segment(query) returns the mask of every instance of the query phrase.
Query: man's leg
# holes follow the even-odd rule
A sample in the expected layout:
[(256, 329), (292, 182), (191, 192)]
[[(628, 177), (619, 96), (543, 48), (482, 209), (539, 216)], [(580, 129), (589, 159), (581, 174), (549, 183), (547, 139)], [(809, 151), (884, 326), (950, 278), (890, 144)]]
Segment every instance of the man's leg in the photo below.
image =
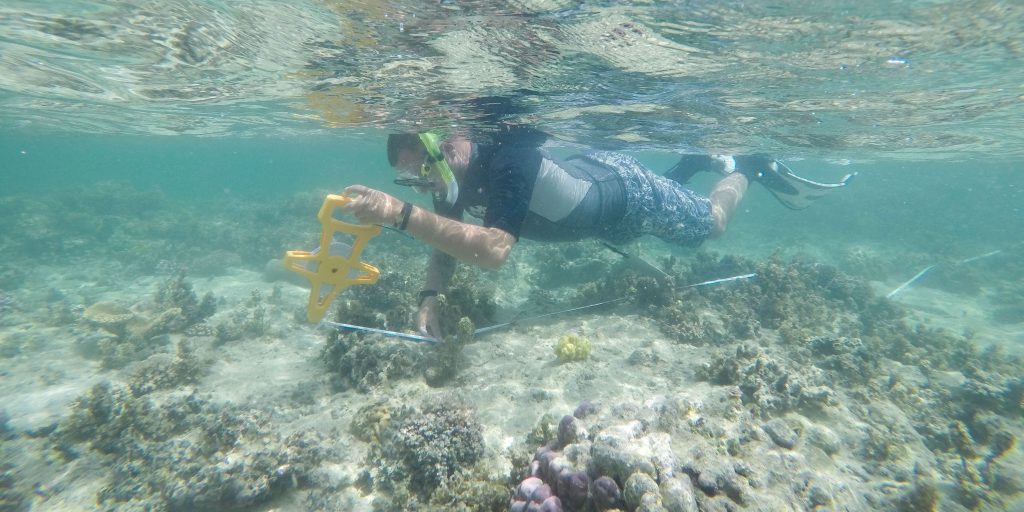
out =
[(717, 237), (724, 233), (730, 219), (744, 195), (749, 185), (748, 177), (739, 172), (734, 172), (727, 175), (716, 183), (709, 194), (709, 198), (711, 202), (712, 216), (714, 224), (712, 233), (712, 237)]
[(664, 174), (665, 177), (673, 180), (681, 184), (687, 184), (696, 173), (704, 171), (713, 172), (723, 172), (724, 166), (724, 161), (705, 154), (684, 154), (676, 164)]

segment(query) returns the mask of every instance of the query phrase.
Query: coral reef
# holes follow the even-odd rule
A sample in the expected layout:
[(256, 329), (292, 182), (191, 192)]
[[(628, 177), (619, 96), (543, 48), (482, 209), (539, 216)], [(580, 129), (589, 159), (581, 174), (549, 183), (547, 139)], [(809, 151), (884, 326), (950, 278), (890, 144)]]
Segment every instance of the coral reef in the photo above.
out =
[(77, 347), (80, 353), (87, 357), (99, 357), (104, 368), (119, 368), (130, 362), (144, 359), (166, 346), (167, 338), (160, 336), (178, 325), (180, 309), (167, 310), (160, 318), (152, 319), (139, 315), (118, 304), (111, 302), (100, 302), (90, 306), (83, 311), (82, 316), (86, 324), (96, 328), (95, 334), (78, 340)]
[(337, 390), (355, 389), (365, 393), (397, 379), (409, 378), (422, 374), (425, 357), (423, 347), (407, 341), (373, 335), (369, 336), (358, 333), (343, 333), (338, 331), (330, 333), (320, 356), (327, 370), (332, 387)]
[(209, 292), (200, 302), (182, 273), (181, 272), (160, 285), (154, 297), (154, 302), (149, 309), (133, 310), (111, 301), (95, 302), (81, 312), (82, 325), (92, 329), (76, 338), (76, 349), (87, 358), (99, 358), (104, 368), (112, 369), (122, 367), (129, 363), (142, 360), (164, 349), (171, 342), (168, 334), (194, 329), (215, 312), (217, 302)]
[(927, 480), (920, 476), (916, 476), (912, 489), (902, 497), (898, 503), (898, 509), (902, 512), (933, 512), (938, 510), (940, 499), (940, 493), (932, 481)]
[(846, 272), (865, 279), (878, 279), (889, 274), (893, 268), (892, 262), (883, 257), (878, 251), (870, 247), (859, 245), (848, 247), (841, 253), (840, 260), (842, 269)]
[(448, 290), (439, 296), (439, 318), (444, 338), (450, 338), (458, 335), (458, 325), (462, 318), (467, 318), (475, 325), (488, 325), (493, 323), (497, 308), (491, 288), (479, 284), (479, 271), (462, 266), (457, 270), (450, 283)]
[(585, 337), (573, 334), (570, 334), (560, 337), (554, 348), (554, 353), (558, 361), (563, 363), (568, 362), (587, 360), (591, 352), (591, 342)]
[(186, 280), (187, 274), (184, 269), (164, 282), (157, 290), (154, 299), (157, 308), (164, 310), (179, 309), (185, 324), (182, 328), (202, 322), (216, 312), (216, 300), (212, 293), (208, 292), (201, 300), (197, 298), (190, 282)]
[[(732, 431), (718, 417), (733, 406), (726, 393), (719, 407), (678, 399), (666, 399), (640, 407), (628, 404), (587, 414), (585, 418), (567, 416), (560, 422), (559, 435), (538, 448), (509, 503), (509, 510), (516, 511), (544, 503), (549, 493), (559, 499), (560, 510), (575, 511), (734, 510), (752, 507), (761, 510), (779, 510), (791, 505), (805, 510), (831, 506), (840, 509), (867, 509), (864, 498), (849, 489), (860, 484), (856, 477), (838, 481), (816, 474), (806, 457), (781, 455), (779, 451), (815, 450), (812, 445), (803, 445), (791, 426), (780, 421), (764, 430), (740, 417), (740, 430)], [(793, 481), (791, 486), (770, 486), (769, 482)], [(860, 491), (872, 494), (865, 486)]]
[[(406, 341), (341, 330), (330, 330), (320, 356), (327, 369), (332, 388), (339, 390), (354, 388), (364, 393), (393, 380), (413, 377), (423, 372), (424, 348)], [(401, 331), (411, 329), (410, 304), (414, 302), (413, 296), (407, 291), (408, 278), (401, 273), (388, 272), (381, 275), (379, 283), (374, 286), (350, 287), (351, 298), (337, 301), (334, 316), (335, 321), (376, 328)]]
[(414, 412), (410, 411), (397, 415), (395, 428), (382, 446), (382, 453), (389, 459), (402, 462), (409, 473), (410, 489), (422, 495), (428, 494), (461, 467), (470, 466), (478, 460), (483, 451), (482, 427), (476, 420), (468, 407), (448, 404), (436, 404)]
[(755, 346), (739, 345), (731, 355), (725, 354), (718, 356), (698, 370), (698, 376), (715, 384), (738, 386), (743, 403), (748, 405), (757, 416), (769, 417), (797, 409), (805, 411), (820, 411), (834, 403), (834, 391), (829, 387), (822, 375), (816, 375), (788, 369), (784, 360), (770, 355)]
[[(796, 347), (783, 343), (764, 348), (735, 342), (697, 371), (716, 386), (692, 399), (685, 393), (649, 399), (643, 406), (625, 403), (599, 408), (586, 401), (558, 422), (544, 415), (527, 438), (527, 445), (539, 445), (508, 506), (510, 511), (537, 509), (550, 496), (558, 497), (559, 510), (732, 510), (753, 507), (763, 510), (783, 509), (789, 504), (802, 509), (897, 510), (914, 511), (937, 510), (940, 503), (971, 509), (1001, 509), (1008, 496), (1024, 491), (1024, 481), (1002, 459), (1013, 453), (1020, 416), (1019, 377), (1000, 373), (1019, 367), (983, 353), (967, 356), (979, 366), (956, 381), (924, 378), (921, 369), (858, 354), (864, 350), (858, 340), (823, 336)], [(870, 478), (865, 480), (840, 470), (852, 461)], [(905, 418), (898, 409), (914, 409), (916, 418)], [(889, 379), (878, 379), (879, 371), (891, 371)], [(936, 424), (957, 416), (965, 420)], [(899, 492), (881, 491), (890, 484)], [(829, 359), (846, 355), (853, 359)]]
[(415, 301), (413, 278), (401, 271), (384, 271), (375, 286), (355, 286), (346, 291), (346, 301), (339, 301), (336, 316), (338, 321), (360, 325), (399, 331), (413, 328), (411, 317)]
[(425, 399), (420, 405), (390, 407), (382, 403), (359, 410), (350, 428), (361, 438), (371, 443), (365, 464), (367, 468), (361, 479), (361, 484), (378, 494), (374, 509), (388, 511), (444, 508), (470, 510), (498, 510), (507, 497), (506, 481), (485, 478), (476, 466), (485, 452), (481, 426), (471, 407), (453, 395), (444, 394)]
[(216, 405), (195, 394), (178, 395), (158, 404), (134, 393), (131, 388), (105, 382), (94, 387), (73, 405), (71, 415), (60, 423), (50, 440), (54, 449), (70, 460), (82, 456), (89, 450), (109, 456), (110, 484), (98, 493), (97, 502), (102, 506), (128, 506), (141, 509), (210, 511), (248, 509), (303, 484), (326, 454), (315, 432), (299, 432), (286, 436), (275, 435), (265, 429), (268, 414), (257, 409)]
[(218, 323), (212, 330), (212, 334), (219, 343), (223, 343), (245, 337), (260, 337), (266, 334), (269, 324), (267, 317), (266, 305), (262, 293), (258, 290), (252, 290), (249, 300), (240, 304), (231, 312), (226, 321)]
[(678, 283), (694, 283), (741, 274), (757, 273), (757, 277), (720, 286), (692, 288), (660, 283), (653, 279), (628, 272), (608, 276), (580, 287), (578, 302), (584, 303), (629, 296), (652, 317), (667, 336), (686, 344), (717, 344), (736, 339), (753, 339), (761, 328), (776, 329), (790, 342), (800, 344), (810, 337), (841, 334), (857, 336), (860, 332), (849, 332), (858, 315), (885, 309), (867, 286), (828, 266), (797, 261), (786, 263), (773, 259), (761, 264), (729, 256), (721, 257), (699, 252), (692, 261), (673, 262), (668, 268), (677, 268), (674, 281)]
[(83, 318), (88, 322), (106, 331), (115, 336), (125, 336), (127, 322), (134, 318), (135, 314), (126, 308), (118, 304), (111, 302), (99, 302), (90, 306), (83, 311)]
[(169, 389), (197, 382), (209, 367), (209, 362), (200, 360), (189, 341), (184, 340), (177, 343), (176, 355), (164, 354), (156, 354), (141, 362), (132, 372), (128, 380), (128, 385), (134, 396), (139, 397), (160, 389)]
[(439, 387), (449, 384), (458, 374), (459, 370), (465, 363), (463, 348), (469, 343), (473, 341), (473, 335), (475, 328), (474, 324), (470, 318), (464, 317), (457, 322), (455, 335), (441, 342), (434, 345), (427, 359), (424, 375), (425, 382), (432, 387)]
[[(300, 303), (288, 287), (226, 300), (197, 296), (186, 275), (218, 275), (228, 266), (258, 262), (314, 240), (294, 240), (323, 196), (296, 196), (278, 209), (226, 197), (207, 213), (183, 211), (163, 199), (154, 210), (129, 189), (121, 202), (114, 187), (102, 185), (76, 199), (82, 212), (64, 225), (47, 198), (16, 204), (0, 198), (0, 213), (25, 230), (0, 242), (36, 258), (102, 257), (102, 265), (75, 270), (37, 287), (35, 271), (19, 262), (0, 262), (0, 324), (17, 327), (0, 332), (0, 356), (13, 358), (4, 372), (24, 379), (22, 364), (47, 364), (68, 353), (70, 337), (82, 354), (101, 360), (105, 376), (123, 380), (96, 386), (74, 404), (65, 420), (29, 430), (0, 423), (5, 462), (0, 468), (0, 509), (26, 509), (82, 489), (69, 480), (25, 481), (32, 442), (67, 460), (37, 460), (57, 470), (106, 471), (93, 506), (108, 510), (240, 510), (287, 507), (315, 510), (682, 510), (984, 510), (1016, 507), (1024, 490), (1024, 457), (1017, 445), (1023, 429), (1024, 381), (1020, 358), (995, 346), (981, 349), (970, 333), (946, 330), (912, 320), (903, 307), (874, 294), (866, 284), (823, 264), (777, 258), (759, 262), (701, 252), (660, 264), (673, 278), (663, 281), (616, 267), (620, 257), (579, 244), (549, 245), (517, 253), (514, 277), (459, 271), (440, 301), (445, 344), (431, 345), (332, 330), (321, 354), (332, 386), (364, 394), (321, 394), (321, 377), (287, 374), (283, 390), (262, 396), (267, 404), (226, 405), (192, 391), (193, 385), (220, 393), (221, 378), (201, 379), (211, 366), (202, 356), (226, 355), (218, 365), (236, 364), (253, 347), (271, 353), (286, 332), (274, 307)], [(626, 296), (631, 302), (612, 319), (586, 319), (588, 334), (609, 325), (660, 329), (665, 336), (620, 336), (639, 345), (608, 343), (593, 363), (556, 365), (535, 351), (536, 341), (573, 327), (521, 329), (495, 347), (471, 346), (473, 327), (493, 323), (495, 289), (502, 301), (522, 299), (542, 308), (570, 296), (579, 305)], [(387, 270), (377, 286), (353, 287), (338, 299), (334, 317), (341, 322), (411, 332), (423, 247), (397, 237), (367, 249), (367, 259)], [(1007, 258), (990, 264), (1012, 268), (1004, 282), (968, 267), (935, 273), (921, 284), (985, 295), (992, 321), (1018, 322), (1020, 261)], [(80, 390), (77, 373), (55, 364), (53, 374), (31, 375), (25, 404), (6, 404), (13, 413), (62, 411), (61, 390)], [(397, 381), (421, 377), (431, 386), (457, 385), (500, 406), (515, 399), (515, 411), (488, 409), (478, 417), (507, 420), (506, 426), (483, 425), (469, 405), (445, 393), (421, 402), (424, 385)], [(846, 257), (848, 267), (868, 275), (894, 268), (894, 261), (855, 251)], [(124, 296), (134, 278), (164, 280), (148, 302)], [(757, 278), (689, 289), (681, 285), (755, 272)], [(571, 417), (550, 409), (582, 395), (601, 401), (580, 403)], [(506, 279), (532, 282), (544, 290), (505, 290)], [(352, 413), (348, 436), (325, 427)], [(592, 385), (621, 372), (622, 387)], [(541, 417), (531, 430), (521, 423), (524, 413)], [(510, 441), (507, 425), (526, 431)], [(271, 228), (246, 229), (252, 219)], [(241, 342), (220, 347), (209, 338)], [(293, 358), (287, 370), (307, 369)], [(581, 354), (576, 340), (565, 354)], [(334, 458), (324, 446), (346, 450)], [(316, 424), (323, 434), (301, 429)]]
[[(832, 457), (851, 449), (869, 474), (907, 483), (913, 470), (915, 484), (896, 500), (875, 498), (887, 508), (907, 510), (933, 510), (944, 497), (969, 508), (1001, 507), (1003, 491), (992, 488), (1014, 437), (1001, 418), (1020, 418), (1023, 385), (1018, 375), (1021, 361), (991, 348), (980, 352), (968, 333), (961, 335), (907, 321), (902, 308), (866, 293), (865, 287), (825, 267), (771, 262), (759, 266), (758, 284), (704, 293), (717, 299), (706, 304), (718, 312), (730, 311), (737, 296), (753, 305), (761, 329), (775, 329), (756, 337), (760, 347), (747, 342), (728, 342), (697, 370), (697, 376), (716, 385), (732, 386), (741, 408), (733, 412), (740, 421), (748, 414), (765, 421), (756, 431), (780, 449), (801, 450), (811, 445)], [(857, 434), (846, 432), (841, 437), (805, 419), (844, 414), (833, 405), (844, 404), (862, 425)], [(835, 486), (808, 484), (803, 495), (810, 505), (838, 507)], [(727, 441), (729, 455), (743, 455), (749, 463), (752, 438), (742, 435)], [(775, 304), (767, 305), (757, 296), (746, 296), (753, 288), (767, 294)], [(940, 481), (958, 490), (952, 494), (941, 490)], [(910, 419), (895, 411), (896, 407), (909, 412)]]
[(559, 423), (557, 437), (536, 450), (525, 477), (518, 485), (509, 503), (509, 511), (542, 510), (562, 511), (607, 510), (664, 510), (697, 510), (690, 479), (674, 475), (679, 463), (672, 454), (670, 438), (666, 433), (648, 432), (641, 421), (628, 421), (619, 423), (597, 422), (586, 426), (585, 419), (567, 415)]
[[(476, 273), (462, 270), (454, 278), (447, 292), (439, 296), (439, 318), (442, 328), (444, 342), (425, 347), (402, 340), (386, 339), (354, 332), (331, 331), (321, 355), (329, 373), (332, 384), (337, 389), (355, 388), (365, 393), (392, 380), (422, 375), (430, 386), (444, 386), (455, 377), (463, 362), (462, 348), (471, 341), (474, 325), (492, 322), (496, 307), (491, 293), (476, 285)], [(396, 286), (357, 287), (350, 300), (339, 301), (335, 317), (339, 322), (390, 330), (412, 330), (411, 314), (412, 296), (398, 285), (408, 283), (408, 278), (396, 273), (382, 275), (381, 279)]]

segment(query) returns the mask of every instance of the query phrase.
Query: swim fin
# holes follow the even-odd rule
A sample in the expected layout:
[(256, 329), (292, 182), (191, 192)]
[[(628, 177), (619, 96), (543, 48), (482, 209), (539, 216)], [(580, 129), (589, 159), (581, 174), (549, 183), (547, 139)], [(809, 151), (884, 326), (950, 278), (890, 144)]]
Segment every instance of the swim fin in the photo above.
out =
[(791, 209), (798, 210), (805, 209), (814, 201), (835, 190), (846, 186), (856, 173), (845, 175), (840, 181), (833, 183), (824, 183), (811, 180), (796, 175), (788, 166), (778, 161), (772, 161), (770, 165), (764, 166), (753, 172), (748, 169), (743, 169), (738, 160), (737, 170), (744, 173), (750, 178), (762, 184), (770, 192), (785, 206)]
[(761, 154), (749, 155), (718, 155), (684, 154), (676, 164), (664, 174), (665, 177), (685, 185), (696, 173), (704, 171), (727, 175), (733, 172), (743, 173), (750, 181), (757, 181), (767, 188), (783, 205), (791, 209), (800, 210), (808, 207), (810, 203), (831, 191), (845, 186), (856, 174), (847, 174), (837, 183), (824, 183), (811, 180), (798, 176), (786, 165), (766, 155)]

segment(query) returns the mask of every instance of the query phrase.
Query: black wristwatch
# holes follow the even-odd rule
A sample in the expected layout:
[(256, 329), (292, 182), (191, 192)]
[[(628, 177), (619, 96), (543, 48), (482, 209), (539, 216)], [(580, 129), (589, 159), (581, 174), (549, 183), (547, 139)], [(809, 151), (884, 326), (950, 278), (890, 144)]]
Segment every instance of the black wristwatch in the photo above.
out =
[(409, 202), (405, 202), (399, 216), (395, 220), (393, 224), (395, 228), (401, 230), (405, 230), (407, 226), (410, 219), (413, 208), (413, 204)]

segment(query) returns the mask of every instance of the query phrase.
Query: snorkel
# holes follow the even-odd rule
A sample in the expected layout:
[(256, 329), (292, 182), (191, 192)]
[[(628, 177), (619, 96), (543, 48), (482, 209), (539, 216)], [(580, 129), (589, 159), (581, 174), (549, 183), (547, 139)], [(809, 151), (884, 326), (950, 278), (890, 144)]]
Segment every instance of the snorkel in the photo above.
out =
[(425, 178), (429, 176), (429, 172), (432, 168), (437, 171), (447, 188), (444, 200), (449, 206), (454, 205), (458, 198), (459, 190), (457, 181), (450, 167), (446, 161), (439, 146), (440, 136), (434, 132), (425, 132), (417, 135), (427, 151), (427, 158), (422, 167), (421, 172), (421, 178)]

